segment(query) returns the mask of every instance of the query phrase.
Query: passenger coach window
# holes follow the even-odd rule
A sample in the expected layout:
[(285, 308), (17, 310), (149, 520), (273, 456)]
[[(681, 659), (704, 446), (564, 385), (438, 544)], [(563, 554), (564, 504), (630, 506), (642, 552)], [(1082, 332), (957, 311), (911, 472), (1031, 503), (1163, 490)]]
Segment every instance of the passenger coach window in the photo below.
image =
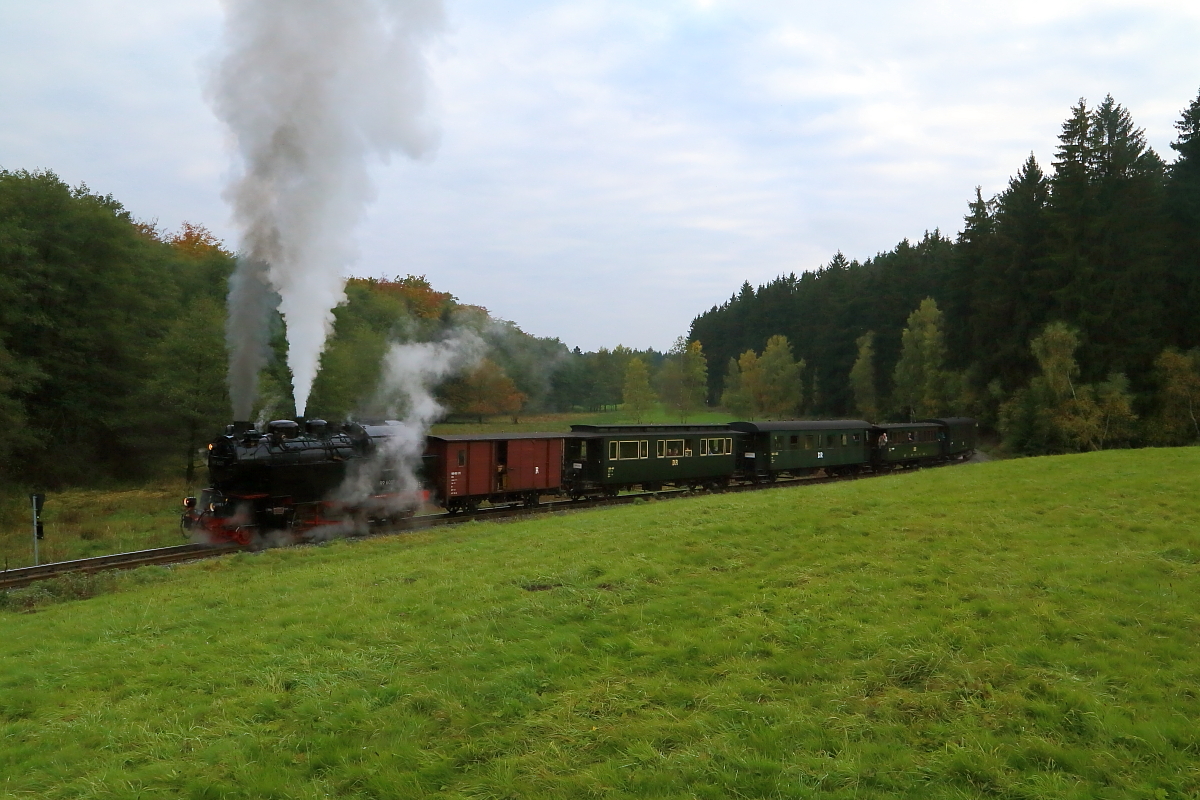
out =
[(791, 435), (789, 438), (789, 449), (793, 450), (798, 449), (799, 439), (799, 435)]
[(846, 446), (848, 442), (847, 440), (847, 436), (846, 434), (842, 434), (840, 438), (840, 442), (842, 446)]
[(804, 449), (809, 450), (813, 449), (814, 445), (814, 437), (811, 433), (805, 436)]
[(684, 455), (684, 440), (666, 440), (665, 445), (666, 457), (680, 457)]
[(665, 456), (665, 440), (657, 440), (657, 457), (661, 458)]
[(622, 460), (631, 460), (639, 458), (639, 441), (621, 441), (619, 444), (619, 454), (618, 458)]
[(732, 439), (720, 438), (715, 439), (701, 439), (701, 455), (724, 455), (732, 452)]
[(617, 441), (613, 440), (609, 442), (609, 451), (608, 456), (609, 460), (617, 460), (618, 456), (617, 453), (618, 445)]

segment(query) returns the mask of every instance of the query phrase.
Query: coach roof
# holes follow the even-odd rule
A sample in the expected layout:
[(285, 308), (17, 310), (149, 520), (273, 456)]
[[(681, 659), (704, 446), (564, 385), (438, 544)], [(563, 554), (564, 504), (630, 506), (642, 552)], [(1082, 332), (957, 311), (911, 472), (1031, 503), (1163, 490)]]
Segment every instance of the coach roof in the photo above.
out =
[(863, 429), (871, 428), (872, 424), (864, 420), (786, 420), (780, 421), (748, 422), (742, 421), (729, 423), (729, 429), (747, 433), (789, 431), (832, 430)]

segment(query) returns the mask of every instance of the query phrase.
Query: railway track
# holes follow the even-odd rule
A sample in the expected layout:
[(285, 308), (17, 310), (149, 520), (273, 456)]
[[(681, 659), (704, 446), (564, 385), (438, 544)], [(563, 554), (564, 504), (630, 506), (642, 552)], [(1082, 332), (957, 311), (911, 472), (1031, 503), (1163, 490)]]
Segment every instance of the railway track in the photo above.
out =
[[(9, 569), (0, 571), (0, 591), (27, 586), (38, 581), (70, 574), (88, 574), (112, 570), (132, 569), (143, 566), (179, 563), (251, 550), (250, 546), (234, 544), (213, 545), (199, 544), (187, 544)], [(472, 513), (420, 515), (403, 520), (400, 524), (372, 532), (364, 536), (392, 535), (409, 531), (476, 521), (489, 521), (547, 513), (561, 513), (599, 507), (628, 504), (649, 500), (665, 500), (694, 496), (699, 492), (688, 489), (671, 489), (654, 492), (636, 492), (609, 497), (580, 500), (556, 500), (532, 506), (504, 506), (482, 509)], [(731, 485), (717, 490), (724, 493), (814, 485), (869, 477), (875, 473), (861, 473), (856, 475), (789, 478), (768, 483)]]
[(217, 545), (187, 544), (176, 546), (113, 554), (90, 558), (44, 564), (0, 571), (0, 590), (23, 587), (38, 581), (74, 573), (86, 574), (117, 569), (129, 569), (150, 565), (175, 563), (245, 550), (241, 545)]

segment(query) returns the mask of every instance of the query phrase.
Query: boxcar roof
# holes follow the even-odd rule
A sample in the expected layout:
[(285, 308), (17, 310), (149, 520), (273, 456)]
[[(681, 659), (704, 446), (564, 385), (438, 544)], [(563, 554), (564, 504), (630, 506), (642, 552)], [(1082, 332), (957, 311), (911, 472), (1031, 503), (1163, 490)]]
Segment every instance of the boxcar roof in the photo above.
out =
[(675, 424), (617, 425), (604, 425), (576, 424), (571, 426), (573, 432), (606, 435), (639, 434), (680, 434), (690, 432), (704, 433), (709, 432), (724, 432), (729, 430), (729, 426), (725, 424), (695, 425)]
[(530, 439), (576, 438), (569, 433), (535, 432), (510, 432), (506, 433), (451, 434), (430, 434), (427, 439), (453, 442), (476, 441), (501, 441)]
[(792, 431), (870, 428), (872, 424), (864, 420), (785, 420), (781, 421), (748, 422), (742, 421), (729, 423), (729, 427), (734, 430), (751, 433), (759, 432)]

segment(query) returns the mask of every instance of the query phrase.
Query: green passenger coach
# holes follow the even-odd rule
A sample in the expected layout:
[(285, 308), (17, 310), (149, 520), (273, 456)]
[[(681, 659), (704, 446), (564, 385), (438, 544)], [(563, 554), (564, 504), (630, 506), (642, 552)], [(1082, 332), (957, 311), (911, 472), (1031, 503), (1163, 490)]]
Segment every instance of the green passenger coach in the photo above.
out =
[(849, 474), (859, 471), (870, 462), (870, 437), (871, 423), (863, 420), (787, 420), (771, 422), (734, 422), (729, 424), (730, 429), (741, 434), (741, 448), (737, 455), (739, 472), (753, 480), (772, 480), (780, 474), (807, 476), (823, 469), (827, 475)]
[(575, 425), (567, 442), (564, 464), (564, 481), (573, 497), (598, 489), (613, 495), (622, 489), (640, 485), (646, 491), (656, 491), (665, 485), (715, 488), (726, 485), (734, 472), (736, 434), (726, 425)]
[(883, 424), (874, 426), (875, 438), (874, 444), (877, 463), (884, 467), (908, 467), (942, 460), (945, 436), (945, 426), (930, 422), (905, 423)]

